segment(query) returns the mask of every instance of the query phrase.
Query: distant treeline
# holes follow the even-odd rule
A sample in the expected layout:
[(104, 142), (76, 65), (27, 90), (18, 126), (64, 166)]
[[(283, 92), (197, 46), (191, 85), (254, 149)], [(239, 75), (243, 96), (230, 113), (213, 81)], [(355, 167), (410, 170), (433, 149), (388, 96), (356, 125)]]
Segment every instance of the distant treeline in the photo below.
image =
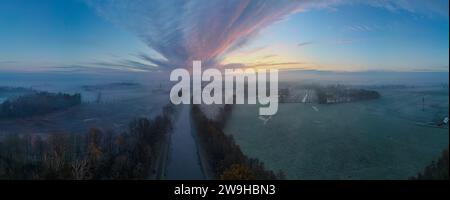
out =
[(76, 94), (72, 95), (61, 93), (35, 92), (35, 93), (29, 94), (15, 98), (4, 101), (0, 106), (0, 118), (14, 118), (27, 117), (37, 115), (46, 114), (51, 112), (61, 110), (73, 106), (81, 104), (81, 94)]
[(263, 163), (257, 159), (249, 158), (243, 154), (239, 146), (235, 142), (232, 136), (225, 134), (222, 130), (227, 117), (231, 115), (231, 105), (225, 105), (217, 121), (213, 121), (207, 118), (197, 105), (193, 105), (192, 112), (193, 120), (197, 129), (200, 145), (205, 149), (206, 157), (208, 163), (213, 169), (215, 178), (229, 180), (263, 180), (284, 179), (284, 176), (282, 172), (276, 174), (272, 171), (265, 169)]
[(21, 87), (12, 87), (4, 86), (0, 86), (0, 94), (7, 93), (25, 93), (34, 92), (34, 90), (32, 89)]
[(95, 85), (86, 85), (82, 86), (83, 89), (89, 91), (101, 90), (110, 89), (118, 89), (122, 88), (137, 87), (141, 85), (139, 83), (131, 82), (117, 82), (119, 83), (114, 83)]
[(318, 99), (318, 103), (323, 104), (343, 103), (350, 102), (376, 99), (380, 98), (380, 94), (376, 91), (361, 89), (356, 89), (348, 88), (341, 86), (336, 86), (318, 87), (315, 89), (317, 94)]
[(423, 172), (419, 173), (416, 177), (412, 177), (411, 179), (418, 180), (448, 180), (449, 178), (449, 149), (447, 148), (448, 149), (444, 150), (440, 158), (436, 161), (434, 161), (425, 168)]
[(79, 180), (84, 179), (147, 179), (153, 173), (151, 169), (155, 159), (160, 152), (161, 146), (172, 127), (169, 117), (173, 112), (173, 107), (166, 106), (163, 110), (163, 114), (151, 120), (143, 118), (132, 121), (129, 126), (129, 130), (121, 134), (116, 134), (110, 131), (103, 131), (93, 128), (86, 134), (50, 134), (46, 139), (35, 135), (26, 135), (22, 136), (14, 135), (10, 135), (5, 137), (0, 140), (0, 179), (75, 179)]

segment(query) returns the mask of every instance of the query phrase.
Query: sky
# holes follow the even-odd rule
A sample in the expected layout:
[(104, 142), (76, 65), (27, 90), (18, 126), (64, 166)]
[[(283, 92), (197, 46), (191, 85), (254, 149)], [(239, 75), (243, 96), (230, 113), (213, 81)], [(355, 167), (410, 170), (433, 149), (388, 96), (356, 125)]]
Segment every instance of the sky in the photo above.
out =
[(64, 71), (71, 72), (109, 70), (137, 72), (151, 72), (188, 66), (194, 60), (202, 60), (206, 66), (222, 67), (264, 68), (345, 71), (449, 71), (449, 23), (448, 0), (280, 0), (276, 1), (254, 0), (196, 0), (192, 1), (176, 0), (136, 0), (132, 1), (114, 0), (1, 0), (0, 5), (0, 71), (24, 71), (28, 72), (47, 71)]

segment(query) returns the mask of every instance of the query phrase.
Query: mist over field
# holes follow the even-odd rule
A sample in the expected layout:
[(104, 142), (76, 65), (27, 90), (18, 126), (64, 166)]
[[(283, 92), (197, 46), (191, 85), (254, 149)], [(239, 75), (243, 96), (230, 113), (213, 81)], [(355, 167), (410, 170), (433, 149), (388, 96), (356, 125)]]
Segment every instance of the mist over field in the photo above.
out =
[[(155, 1), (83, 0), (44, 0), (37, 2), (21, 0), (4, 0), (0, 5), (0, 179), (150, 180), (369, 180), (448, 179), (449, 113), (449, 22), (448, 1), (342, 0), (233, 0)], [(170, 81), (172, 70), (180, 69), (192, 76), (193, 61), (201, 61), (203, 69), (217, 69), (221, 73), (228, 69), (236, 70), (235, 75), (251, 76), (252, 70), (278, 70), (278, 93), (274, 94), (277, 111), (275, 115), (260, 115), (258, 110), (266, 105), (246, 103), (249, 99), (261, 95), (261, 91), (245, 95), (245, 104), (174, 104), (170, 97), (196, 97), (191, 87), (195, 84), (191, 76), (184, 86), (189, 86), (188, 94), (182, 90), (172, 90), (174, 85), (184, 80)], [(201, 90), (209, 86), (209, 80), (199, 82)], [(231, 94), (250, 90), (237, 88)], [(220, 88), (209, 95), (225, 91)]]
[[(225, 133), (233, 136), (245, 154), (260, 159), (270, 169), (283, 171), (288, 179), (406, 179), (413, 176), (436, 157), (448, 144), (448, 127), (434, 127), (429, 123), (436, 123), (448, 115), (448, 73), (412, 72), (408, 73), (396, 72), (345, 72), (289, 71), (280, 73), (280, 89), (289, 88), (301, 100), (307, 98), (302, 88), (310, 84), (325, 85), (343, 85), (374, 90), (381, 94), (381, 98), (376, 100), (333, 105), (324, 105), (313, 102), (280, 104), (278, 113), (266, 120), (261, 120), (257, 113), (258, 105), (235, 105), (233, 111), (224, 128)], [(94, 127), (107, 131), (126, 131), (130, 120), (141, 117), (155, 117), (161, 113), (161, 107), (169, 103), (169, 89), (174, 84), (161, 77), (150, 77), (140, 74), (116, 74), (112, 73), (108, 76), (93, 74), (44, 73), (40, 74), (3, 73), (0, 85), (4, 86), (29, 88), (35, 90), (73, 94), (79, 92), (82, 96), (82, 103), (78, 106), (44, 115), (11, 120), (7, 119), (0, 120), (1, 135), (17, 134), (24, 135), (30, 134), (44, 136), (55, 133), (84, 134)], [(189, 124), (176, 122), (173, 135), (167, 171), (169, 180), (183, 177), (189, 179), (205, 178), (199, 165), (195, 143), (185, 132), (187, 127), (195, 131)], [(211, 106), (207, 106), (202, 109), (214, 119), (220, 110)], [(177, 106), (182, 118), (189, 119), (189, 106)], [(3, 92), (0, 95), (2, 102), (22, 94)], [(192, 163), (193, 167), (189, 173), (181, 172), (185, 163)]]

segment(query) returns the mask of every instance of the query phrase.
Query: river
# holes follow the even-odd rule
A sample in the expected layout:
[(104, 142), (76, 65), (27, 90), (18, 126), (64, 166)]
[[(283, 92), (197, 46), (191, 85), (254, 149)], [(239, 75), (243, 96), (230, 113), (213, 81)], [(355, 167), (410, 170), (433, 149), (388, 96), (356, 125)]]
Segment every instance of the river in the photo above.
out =
[(200, 162), (196, 142), (194, 138), (195, 130), (191, 123), (190, 110), (190, 105), (182, 105), (179, 107), (180, 111), (178, 118), (175, 122), (173, 131), (171, 135), (170, 145), (170, 149), (166, 171), (166, 179), (171, 180), (198, 180), (205, 179)]

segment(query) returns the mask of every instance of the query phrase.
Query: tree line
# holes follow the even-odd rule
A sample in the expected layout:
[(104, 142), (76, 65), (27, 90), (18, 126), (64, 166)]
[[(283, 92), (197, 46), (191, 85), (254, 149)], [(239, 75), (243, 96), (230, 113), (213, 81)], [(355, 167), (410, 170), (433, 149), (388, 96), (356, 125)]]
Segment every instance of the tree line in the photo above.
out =
[(36, 91), (31, 88), (17, 87), (1, 86), (0, 87), (0, 94), (23, 94), (32, 93)]
[(64, 109), (77, 105), (81, 104), (81, 95), (77, 93), (73, 95), (61, 93), (38, 92), (30, 94), (24, 95), (13, 99), (9, 99), (0, 104), (0, 118), (15, 118), (26, 117), (45, 114)]
[(119, 134), (94, 128), (90, 129), (87, 134), (51, 134), (46, 137), (42, 137), (35, 135), (19, 135), (15, 134), (4, 136), (0, 141), (0, 179), (73, 179), (77, 180), (92, 179), (147, 179), (154, 172), (150, 170), (163, 144), (168, 133), (173, 128), (170, 117), (173, 112), (172, 106), (164, 106), (163, 114), (152, 119), (140, 118), (130, 122), (128, 130)]
[(361, 89), (357, 89), (347, 88), (343, 86), (339, 85), (334, 86), (332, 85), (333, 86), (321, 87), (319, 86), (315, 88), (315, 90), (317, 94), (318, 99), (318, 103), (323, 104), (338, 103), (342, 103), (358, 101), (377, 99), (381, 97), (381, 96), (377, 91)]
[(441, 155), (438, 159), (437, 161), (434, 161), (427, 166), (426, 166), (424, 170), (416, 176), (411, 178), (411, 179), (416, 180), (448, 180), (449, 178), (449, 150), (447, 147), (447, 149), (443, 151)]
[(197, 105), (193, 105), (192, 112), (193, 121), (197, 129), (200, 145), (205, 148), (206, 159), (209, 165), (211, 165), (216, 179), (233, 180), (263, 180), (284, 179), (284, 175), (281, 171), (277, 174), (270, 170), (265, 169), (264, 164), (257, 159), (246, 157), (234, 140), (234, 138), (230, 135), (225, 134), (222, 130), (227, 119), (231, 114), (231, 105), (226, 105), (221, 111), (220, 118), (216, 121), (208, 119)]

